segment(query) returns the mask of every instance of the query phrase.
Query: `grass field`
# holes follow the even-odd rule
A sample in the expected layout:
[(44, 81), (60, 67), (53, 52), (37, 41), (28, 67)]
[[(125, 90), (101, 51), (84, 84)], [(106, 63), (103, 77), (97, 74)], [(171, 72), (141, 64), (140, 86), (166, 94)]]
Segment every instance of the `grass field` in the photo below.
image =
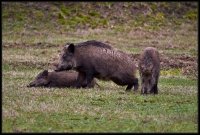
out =
[[(73, 5), (77, 12), (73, 13), (71, 8), (65, 8), (64, 4), (60, 6), (56, 3), (51, 3), (41, 4), (28, 2), (23, 4), (17, 3), (4, 3), (2, 13), (3, 19), (2, 44), (2, 132), (107, 132), (179, 132), (183, 133), (188, 132), (197, 133), (198, 129), (198, 116), (197, 57), (198, 52), (197, 47), (197, 7), (195, 11), (188, 9), (183, 18), (176, 16), (172, 16), (173, 22), (162, 13), (156, 14), (153, 18), (148, 18), (150, 23), (144, 23), (144, 17), (135, 14), (137, 19), (133, 25), (131, 18), (127, 18), (129, 12), (118, 12), (125, 15), (119, 20), (114, 18), (120, 14), (115, 13), (111, 16), (108, 11), (107, 19), (103, 18), (101, 10), (105, 10), (110, 7), (113, 11), (117, 9), (117, 4), (113, 3), (81, 4)], [(125, 92), (125, 87), (119, 86), (110, 81), (97, 80), (100, 87), (96, 87), (91, 89), (53, 88), (27, 88), (26, 85), (30, 83), (41, 70), (46, 69), (53, 70), (51, 63), (54, 61), (62, 47), (67, 42), (82, 42), (88, 40), (96, 40), (109, 43), (114, 47), (134, 55), (137, 62), (138, 56), (144, 47), (151, 46), (158, 48), (161, 58), (161, 73), (158, 86), (160, 94), (143, 96), (139, 92)], [(172, 6), (165, 3), (154, 3), (150, 5), (153, 12), (157, 5), (162, 6)], [(81, 6), (88, 6), (87, 10), (92, 12), (82, 12)], [(150, 6), (146, 3), (140, 3), (136, 6), (146, 7)], [(94, 12), (93, 7), (100, 8), (99, 13)], [(123, 5), (129, 10), (131, 3)], [(96, 22), (91, 22), (93, 16), (97, 18)], [(125, 19), (130, 20), (126, 24), (122, 23)], [(68, 16), (72, 21), (66, 21)], [(19, 9), (17, 14), (14, 8)], [(156, 21), (161, 23), (158, 27)], [(112, 24), (112, 16), (115, 23)], [(29, 6), (33, 7), (30, 12)], [(46, 13), (52, 11), (51, 15)], [(43, 10), (46, 6), (48, 10)], [(58, 17), (57, 21), (54, 17)], [(52, 21), (48, 22), (49, 18)], [(139, 75), (137, 71), (138, 79)]]

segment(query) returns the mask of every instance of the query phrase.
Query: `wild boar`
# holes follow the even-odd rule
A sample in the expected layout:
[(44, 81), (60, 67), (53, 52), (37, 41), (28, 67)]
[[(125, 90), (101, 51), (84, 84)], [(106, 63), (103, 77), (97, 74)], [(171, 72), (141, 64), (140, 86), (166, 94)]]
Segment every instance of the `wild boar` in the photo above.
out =
[(122, 86), (127, 85), (126, 91), (127, 89), (129, 92), (134, 85), (134, 90), (138, 90), (138, 80), (135, 75), (136, 69), (135, 65), (131, 57), (130, 59), (129, 55), (112, 47), (111, 46), (98, 41), (93, 40), (91, 41), (83, 42), (76, 45), (75, 45), (71, 43), (70, 45), (66, 45), (63, 49), (57, 69), (54, 71), (60, 71), (73, 69), (79, 72), (78, 79), (76, 86), (76, 87), (80, 87), (82, 82), (84, 81), (86, 86), (90, 84), (94, 77), (95, 78), (106, 80), (111, 80), (117, 84)]
[[(60, 54), (61, 50), (58, 50), (58, 52), (59, 52), (57, 56), (53, 57), (51, 64), (50, 62), (51, 69), (56, 70), (58, 66), (59, 60), (58, 62), (59, 59), (58, 58), (60, 57), (61, 53)], [(85, 42), (85, 44), (91, 45), (91, 44), (102, 47), (110, 49), (112, 49), (112, 46), (111, 46), (107, 44), (101, 43), (103, 42), (98, 42), (94, 40), (89, 41)], [(70, 45), (72, 43), (66, 43), (66, 45)]]
[(144, 49), (140, 56), (139, 65), (139, 72), (141, 80), (141, 94), (147, 94), (149, 93), (158, 94), (158, 82), (160, 71), (160, 62), (159, 53), (157, 49), (153, 47), (148, 47)]
[[(42, 87), (40, 86), (49, 87), (56, 87), (60, 88), (67, 87), (75, 87), (77, 81), (78, 73), (79, 72), (71, 71), (66, 71), (58, 72), (52, 71), (54, 72), (48, 72), (48, 70), (45, 70), (41, 72), (36, 76), (35, 80), (28, 85), (26, 86), (29, 87)], [(94, 86), (96, 83), (95, 79), (94, 81), (93, 79), (90, 84), (87, 86), (90, 88), (94, 87)], [(82, 82), (81, 87), (85, 87), (82, 84), (85, 84)]]

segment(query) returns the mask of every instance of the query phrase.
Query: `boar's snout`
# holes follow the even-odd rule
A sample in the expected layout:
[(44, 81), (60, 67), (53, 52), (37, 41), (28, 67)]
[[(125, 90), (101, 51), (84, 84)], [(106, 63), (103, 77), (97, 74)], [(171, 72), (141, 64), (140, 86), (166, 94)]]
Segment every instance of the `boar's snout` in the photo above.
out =
[(58, 68), (53, 71), (58, 72), (60, 71), (60, 70)]
[(58, 67), (54, 70), (57, 72), (65, 70), (69, 70), (72, 69), (72, 65), (66, 65), (68, 66), (64, 65), (59, 65), (61, 66), (56, 66)]
[(143, 87), (142, 92), (142, 94), (148, 94), (148, 91), (146, 87)]
[(63, 67), (64, 66), (60, 66), (56, 68), (55, 71), (57, 72), (65, 70)]
[(32, 81), (31, 83), (26, 86), (28, 87), (34, 87), (34, 83)]

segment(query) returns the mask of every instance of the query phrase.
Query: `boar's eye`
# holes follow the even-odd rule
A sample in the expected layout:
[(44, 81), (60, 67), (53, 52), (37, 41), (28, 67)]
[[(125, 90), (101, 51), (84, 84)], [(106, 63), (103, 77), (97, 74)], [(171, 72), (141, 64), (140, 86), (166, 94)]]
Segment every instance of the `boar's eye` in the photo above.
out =
[(72, 54), (65, 54), (61, 57), (65, 60), (71, 60), (73, 56)]
[(40, 76), (37, 76), (36, 79), (37, 80), (44, 78), (41, 74)]
[(67, 55), (65, 54), (63, 54), (62, 58), (65, 59), (67, 59)]
[(62, 58), (65, 59), (66, 57), (65, 53), (63, 56), (62, 54)]

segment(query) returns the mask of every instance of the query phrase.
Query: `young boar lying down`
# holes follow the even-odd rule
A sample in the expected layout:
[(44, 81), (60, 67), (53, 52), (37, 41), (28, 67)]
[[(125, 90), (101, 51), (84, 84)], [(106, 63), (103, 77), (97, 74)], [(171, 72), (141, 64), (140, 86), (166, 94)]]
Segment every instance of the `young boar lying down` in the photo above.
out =
[(54, 71), (60, 71), (74, 69), (79, 72), (78, 79), (76, 86), (76, 87), (80, 87), (81, 86), (81, 82), (85, 82), (87, 87), (90, 84), (94, 77), (100, 79), (107, 80), (111, 80), (117, 84), (122, 86), (127, 85), (127, 86), (126, 90), (130, 90), (134, 85), (134, 90), (138, 90), (138, 80), (135, 75), (136, 67), (129, 55), (121, 51), (119, 51), (106, 44), (93, 40), (91, 41), (83, 42), (76, 45), (73, 44), (67, 45), (64, 47), (60, 57), (59, 63), (57, 69)]
[[(40, 72), (36, 77), (34, 81), (30, 83), (27, 87), (42, 87), (40, 86), (49, 87), (56, 87), (60, 88), (65, 87), (75, 87), (76, 81), (77, 83), (78, 72), (72, 71), (68, 71), (56, 72), (52, 71), (54, 72), (48, 72), (48, 70), (43, 70), (45, 71)], [(90, 84), (88, 86), (89, 88), (94, 87), (95, 83), (96, 83), (95, 80), (92, 80)], [(81, 87), (85, 87), (82, 84), (84, 84), (82, 81), (81, 83)]]
[(158, 92), (158, 88), (157, 86), (159, 77), (160, 69), (160, 61), (159, 54), (156, 48), (150, 47), (146, 47), (148, 48), (145, 48), (143, 52), (142, 52), (140, 56), (139, 67), (139, 71), (141, 79), (141, 84), (142, 88), (141, 89), (141, 93), (144, 94), (152, 93), (157, 94)]

